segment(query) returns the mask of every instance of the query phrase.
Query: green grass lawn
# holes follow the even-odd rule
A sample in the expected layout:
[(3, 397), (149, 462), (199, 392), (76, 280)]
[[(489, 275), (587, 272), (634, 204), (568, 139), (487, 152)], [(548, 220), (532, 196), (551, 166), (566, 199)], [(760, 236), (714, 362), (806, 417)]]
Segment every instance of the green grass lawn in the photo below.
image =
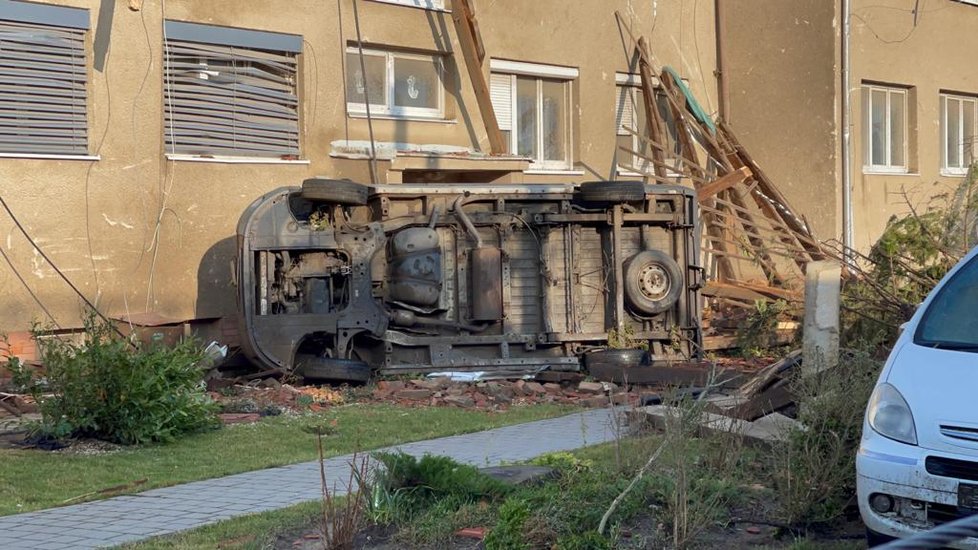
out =
[(316, 459), (315, 438), (301, 428), (325, 418), (337, 420), (337, 433), (325, 440), (327, 453), (331, 456), (408, 442), (482, 430), (566, 414), (574, 409), (568, 406), (542, 405), (516, 407), (504, 412), (490, 412), (451, 408), (406, 408), (387, 405), (354, 405), (334, 408), (322, 414), (297, 417), (269, 417), (256, 424), (231, 426), (223, 429), (190, 436), (168, 445), (143, 446), (102, 455), (81, 455), (29, 450), (0, 450), (0, 516), (58, 506), (78, 496), (143, 479), (148, 480), (134, 490), (143, 490)]
[(321, 503), (313, 501), (274, 511), (249, 515), (227, 520), (174, 535), (150, 539), (146, 541), (125, 545), (119, 548), (138, 550), (192, 550), (220, 548), (227, 550), (255, 550), (271, 548), (278, 536), (293, 531), (300, 531), (314, 525), (322, 512)]

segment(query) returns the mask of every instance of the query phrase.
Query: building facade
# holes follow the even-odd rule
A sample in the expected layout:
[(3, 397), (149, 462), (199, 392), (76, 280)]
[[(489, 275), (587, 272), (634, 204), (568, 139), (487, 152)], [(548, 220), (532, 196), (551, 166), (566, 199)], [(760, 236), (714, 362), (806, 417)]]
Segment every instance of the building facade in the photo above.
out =
[(969, 55), (978, 45), (978, 3), (974, 0), (729, 0), (720, 15), (725, 77), (730, 108), (727, 117), (741, 140), (823, 239), (840, 239), (865, 252), (876, 240), (891, 217), (925, 210), (930, 200), (959, 188), (974, 157), (978, 76)]
[(487, 131), (453, 23), (451, 0), (265, 0), (131, 0), (122, 3), (91, 0), (0, 1), (0, 195), (38, 248), (34, 247), (5, 212), (0, 215), (4, 266), (0, 271), (0, 331), (23, 331), (34, 321), (78, 327), (82, 302), (57, 273), (55, 267), (108, 316), (150, 311), (174, 319), (210, 319), (232, 315), (236, 309), (233, 270), (236, 221), (247, 205), (266, 192), (314, 176), (392, 183), (421, 181), (542, 182), (610, 179), (629, 170), (616, 148), (634, 137), (622, 129), (623, 121), (641, 117), (635, 106), (636, 69), (629, 32), (646, 36), (658, 64), (674, 66), (709, 111), (717, 109), (715, 17), (712, 2), (602, 0), (514, 2), (478, 0), (475, 9), (485, 55), (480, 65), (508, 153), (490, 156)]

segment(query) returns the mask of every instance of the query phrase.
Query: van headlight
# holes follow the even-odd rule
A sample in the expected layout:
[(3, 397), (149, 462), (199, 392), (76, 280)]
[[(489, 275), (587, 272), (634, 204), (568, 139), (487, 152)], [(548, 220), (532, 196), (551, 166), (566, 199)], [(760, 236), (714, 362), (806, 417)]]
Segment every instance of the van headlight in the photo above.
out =
[(911, 445), (917, 445), (917, 437), (912, 413), (906, 401), (895, 387), (887, 383), (883, 383), (876, 387), (870, 399), (867, 411), (868, 422), (874, 431), (885, 437)]

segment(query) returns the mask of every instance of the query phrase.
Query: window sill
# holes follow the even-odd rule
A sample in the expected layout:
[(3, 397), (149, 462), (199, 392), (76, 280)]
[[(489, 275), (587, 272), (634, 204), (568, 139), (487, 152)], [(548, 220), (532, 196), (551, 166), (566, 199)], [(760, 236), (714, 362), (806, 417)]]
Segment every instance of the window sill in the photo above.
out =
[[(448, 119), (432, 116), (433, 117), (419, 116), (408, 116), (410, 115), (401, 116), (386, 114), (377, 114), (371, 113), (369, 118), (373, 120), (390, 120), (401, 121), (424, 122), (440, 123), (445, 124), (458, 124), (457, 119)], [(365, 112), (352, 112), (348, 111), (348, 117), (355, 119), (361, 119), (365, 120), (368, 118)]]
[(967, 176), (967, 170), (961, 171), (942, 169), (940, 172), (940, 176), (947, 177), (962, 178)]
[(418, 6), (410, 4), (399, 2), (395, 0), (370, 0), (376, 2), (386, 4), (396, 5), (425, 11), (445, 13), (451, 13), (451, 10), (443, 7), (439, 8), (430, 8), (422, 6)]
[(863, 166), (863, 174), (868, 175), (906, 176), (919, 176), (919, 173), (911, 173), (905, 168), (895, 168), (881, 167)]
[(553, 169), (531, 168), (523, 171), (524, 174), (535, 175), (557, 175), (580, 176), (586, 175), (583, 170)]
[(216, 163), (223, 164), (278, 164), (307, 165), (311, 162), (304, 159), (290, 160), (260, 157), (205, 157), (189, 155), (171, 154), (167, 154), (166, 159), (171, 161), (188, 162)]
[(63, 160), (92, 161), (100, 161), (100, 155), (71, 155), (49, 154), (8, 153), (0, 153), (0, 158), (21, 159)]

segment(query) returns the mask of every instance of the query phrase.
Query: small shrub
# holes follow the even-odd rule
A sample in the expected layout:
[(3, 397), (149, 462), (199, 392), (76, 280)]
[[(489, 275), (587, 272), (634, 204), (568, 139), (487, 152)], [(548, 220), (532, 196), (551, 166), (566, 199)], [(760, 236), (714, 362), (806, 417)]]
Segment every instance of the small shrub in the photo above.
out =
[(499, 508), (499, 518), (497, 523), (487, 535), (484, 542), (486, 550), (523, 550), (529, 548), (523, 533), (525, 524), (530, 516), (530, 511), (526, 502), (515, 498), (509, 498)]
[(413, 514), (421, 511), (441, 499), (453, 498), (461, 502), (472, 502), (482, 499), (494, 499), (509, 492), (510, 487), (482, 473), (474, 467), (461, 464), (445, 456), (424, 455), (420, 460), (402, 452), (388, 453), (376, 453), (375, 457), (385, 467), (377, 473), (371, 493), (371, 516), (384, 517), (395, 522), (403, 521)]
[(776, 340), (778, 323), (779, 319), (789, 308), (787, 302), (780, 300), (773, 302), (769, 302), (765, 300), (755, 300), (754, 310), (749, 312), (745, 323), (737, 329), (737, 346), (740, 350), (742, 356), (749, 359), (768, 355), (772, 342)]
[(182, 434), (216, 426), (215, 405), (206, 394), (202, 370), (197, 366), (203, 356), (200, 348), (193, 342), (183, 342), (172, 348), (160, 346), (136, 348), (115, 333), (111, 326), (90, 316), (85, 322), (84, 342), (80, 344), (56, 337), (42, 337), (35, 327), (34, 335), (45, 370), (45, 378), (28, 383), (39, 406), (42, 418), (37, 435), (58, 439), (69, 437), (91, 437), (123, 444), (138, 444), (170, 441)]
[(881, 367), (880, 363), (864, 352), (850, 352), (840, 359), (838, 366), (815, 374), (798, 373), (792, 384), (799, 408), (798, 419), (805, 428), (790, 431), (785, 442), (774, 447), (774, 487), (778, 494), (783, 519), (790, 524), (805, 527), (829, 522), (841, 516), (855, 491), (855, 456), (859, 445), (865, 408)]
[(592, 460), (580, 458), (568, 452), (555, 452), (542, 455), (532, 460), (530, 464), (553, 468), (565, 474), (570, 473), (582, 473), (590, 471), (594, 465)]

